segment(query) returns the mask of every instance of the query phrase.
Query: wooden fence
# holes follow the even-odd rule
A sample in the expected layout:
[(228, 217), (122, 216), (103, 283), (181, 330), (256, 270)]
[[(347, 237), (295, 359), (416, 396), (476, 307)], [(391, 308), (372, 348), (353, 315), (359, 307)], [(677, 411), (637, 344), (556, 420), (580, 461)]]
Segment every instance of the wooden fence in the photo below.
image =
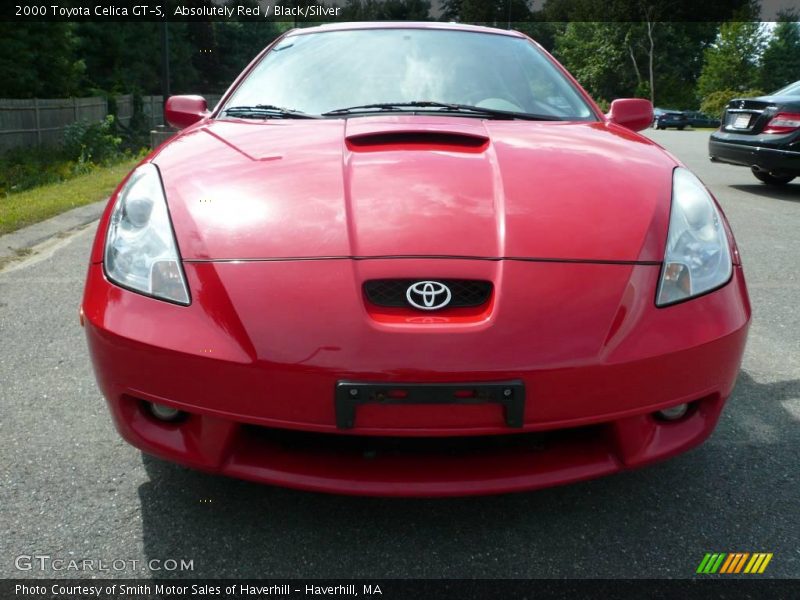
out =
[[(107, 99), (101, 97), (53, 99), (0, 99), (0, 152), (19, 147), (56, 145), (62, 142), (65, 127), (79, 121), (98, 122), (103, 120), (109, 112)], [(144, 116), (150, 129), (163, 124), (162, 96), (142, 96)], [(116, 108), (116, 115), (121, 124), (125, 126), (129, 125), (134, 112), (133, 95), (115, 96)], [(220, 100), (220, 95), (205, 95), (211, 108)]]

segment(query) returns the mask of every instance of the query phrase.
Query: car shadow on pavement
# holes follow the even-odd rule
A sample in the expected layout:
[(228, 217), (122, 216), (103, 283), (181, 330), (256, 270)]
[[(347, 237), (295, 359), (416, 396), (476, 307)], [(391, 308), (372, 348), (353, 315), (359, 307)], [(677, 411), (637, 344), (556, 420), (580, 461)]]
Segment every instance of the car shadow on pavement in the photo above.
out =
[(761, 383), (743, 371), (714, 436), (698, 449), (658, 465), (612, 477), (534, 492), (501, 496), (446, 499), (401, 499), (349, 497), (295, 491), (204, 474), (146, 456), (142, 457), (150, 480), (139, 487), (145, 554), (148, 560), (193, 560), (193, 570), (150, 573), (159, 578), (214, 577), (218, 578), (451, 577), (691, 577), (700, 559), (709, 551), (766, 551), (775, 553), (771, 576), (796, 576), (800, 561), (796, 551), (796, 490), (800, 489), (795, 458), (800, 441), (800, 380)]
[(733, 184), (728, 187), (750, 194), (781, 200), (795, 202), (800, 202), (800, 179), (783, 186), (774, 186), (757, 183), (751, 184)]

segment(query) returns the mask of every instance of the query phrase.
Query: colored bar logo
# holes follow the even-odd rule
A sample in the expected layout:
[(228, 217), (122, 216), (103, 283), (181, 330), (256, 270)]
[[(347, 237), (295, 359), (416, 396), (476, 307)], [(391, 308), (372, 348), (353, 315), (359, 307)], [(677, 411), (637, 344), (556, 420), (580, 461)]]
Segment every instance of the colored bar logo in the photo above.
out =
[(697, 568), (696, 573), (699, 574), (759, 574), (764, 573), (767, 566), (773, 557), (773, 553), (753, 553), (742, 552), (738, 553), (706, 553), (703, 559)]

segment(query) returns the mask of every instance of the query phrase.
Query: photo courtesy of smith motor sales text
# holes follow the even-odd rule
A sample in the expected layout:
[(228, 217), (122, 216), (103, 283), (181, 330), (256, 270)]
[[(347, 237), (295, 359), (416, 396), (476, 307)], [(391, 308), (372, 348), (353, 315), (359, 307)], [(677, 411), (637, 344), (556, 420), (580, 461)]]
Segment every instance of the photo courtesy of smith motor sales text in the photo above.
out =
[(352, 598), (466, 600), (661, 598), (699, 600), (800, 598), (797, 449), (800, 445), (800, 247), (800, 6), (796, 0), (490, 0), (13, 0), (0, 10), (0, 600), (295, 600)]

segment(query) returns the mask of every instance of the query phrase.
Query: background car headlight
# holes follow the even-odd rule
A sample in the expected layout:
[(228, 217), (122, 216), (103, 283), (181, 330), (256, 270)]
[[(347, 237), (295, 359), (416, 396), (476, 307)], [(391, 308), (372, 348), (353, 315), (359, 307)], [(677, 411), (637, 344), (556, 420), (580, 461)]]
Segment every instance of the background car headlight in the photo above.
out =
[(153, 164), (145, 164), (135, 170), (120, 193), (110, 217), (105, 248), (104, 261), (107, 278), (121, 286), (161, 299), (186, 305), (190, 303), (189, 295), (168, 213), (166, 201), (159, 173)]
[(657, 306), (664, 306), (702, 294), (725, 284), (731, 278), (732, 264), (730, 248), (721, 215), (707, 190), (695, 175), (685, 168), (675, 168), (673, 176), (673, 183), (670, 222), (664, 263), (656, 301)]

